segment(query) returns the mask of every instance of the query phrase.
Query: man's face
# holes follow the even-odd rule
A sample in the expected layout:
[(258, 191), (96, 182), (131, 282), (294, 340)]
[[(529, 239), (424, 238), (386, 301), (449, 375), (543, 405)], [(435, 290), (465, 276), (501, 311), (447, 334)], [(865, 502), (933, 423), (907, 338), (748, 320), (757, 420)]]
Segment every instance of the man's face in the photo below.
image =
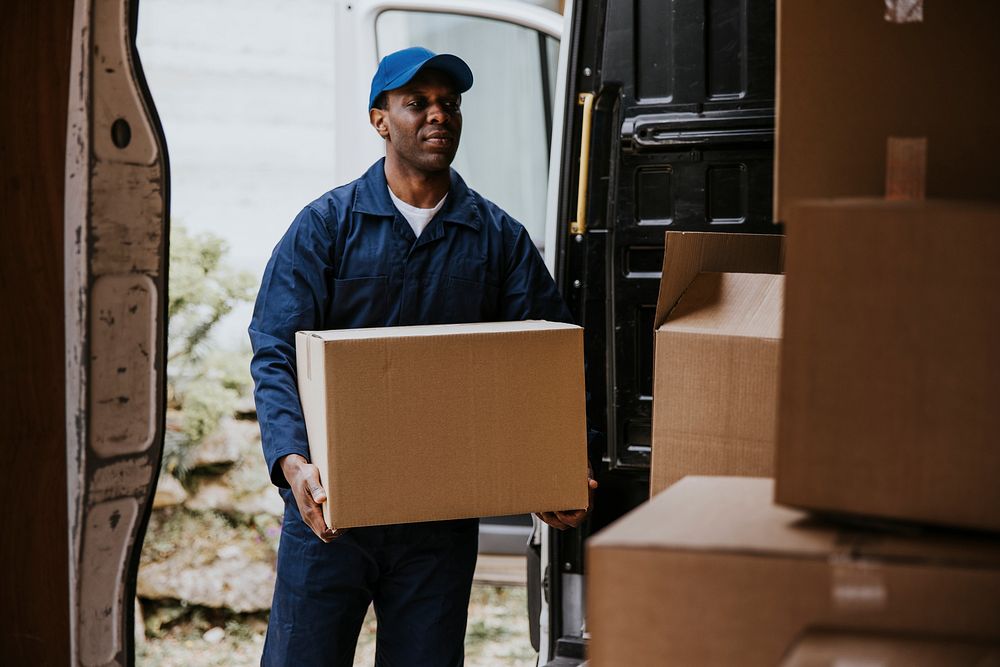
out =
[(386, 92), (386, 109), (371, 109), (370, 122), (385, 140), (387, 153), (419, 171), (436, 172), (447, 169), (453, 161), (458, 147), (462, 129), (461, 98), (448, 74), (432, 69), (420, 71), (406, 86)]

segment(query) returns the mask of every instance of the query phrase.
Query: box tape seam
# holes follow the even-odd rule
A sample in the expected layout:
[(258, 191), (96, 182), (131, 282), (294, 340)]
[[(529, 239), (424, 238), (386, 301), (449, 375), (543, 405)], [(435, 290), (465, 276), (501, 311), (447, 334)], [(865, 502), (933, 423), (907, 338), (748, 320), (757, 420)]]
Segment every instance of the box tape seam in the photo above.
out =
[(880, 563), (860, 555), (855, 544), (849, 543), (835, 549), (830, 555), (829, 560), (831, 575), (831, 604), (834, 610), (849, 612), (875, 612), (884, 610), (888, 603), (888, 593)]

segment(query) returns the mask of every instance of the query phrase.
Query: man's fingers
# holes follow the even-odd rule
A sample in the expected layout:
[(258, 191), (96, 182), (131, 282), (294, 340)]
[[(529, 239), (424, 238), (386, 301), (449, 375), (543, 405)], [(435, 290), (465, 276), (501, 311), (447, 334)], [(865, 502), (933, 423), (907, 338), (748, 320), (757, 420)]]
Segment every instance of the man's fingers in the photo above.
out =
[(303, 467), (304, 473), (301, 479), (302, 487), (307, 491), (306, 495), (308, 499), (320, 505), (327, 500), (327, 495), (321, 483), (318, 468), (311, 464)]
[(586, 515), (586, 510), (572, 510), (570, 511), (557, 511), (555, 514), (559, 521), (568, 526), (576, 528)]
[(324, 523), (322, 527), (310, 526), (319, 539), (320, 539), (324, 542), (328, 543), (336, 537), (335, 532), (327, 528)]
[(561, 521), (554, 512), (535, 513), (542, 521), (551, 526), (560, 530), (564, 530), (570, 527)]
[(596, 480), (592, 479), (588, 479), (588, 485), (591, 490), (598, 488), (598, 483)]
[(326, 528), (322, 533), (318, 535), (324, 542), (328, 543), (340, 537), (346, 533), (349, 529), (341, 529), (333, 530)]
[(318, 505), (313, 506), (302, 511), (303, 520), (318, 537), (325, 542), (329, 542), (335, 536), (333, 531), (327, 525), (323, 514)]
[(537, 514), (541, 520), (550, 525), (561, 530), (577, 527), (586, 516), (587, 510), (579, 509), (581, 510), (575, 510), (548, 512)]
[(327, 502), (327, 495), (321, 483), (318, 468), (311, 464), (302, 463), (297, 469), (292, 488), (302, 520), (318, 538), (325, 542), (330, 542), (337, 535), (327, 526), (322, 509), (322, 503)]
[(322, 486), (317, 483), (312, 483), (308, 490), (313, 501), (318, 504), (324, 503), (327, 499), (326, 493)]

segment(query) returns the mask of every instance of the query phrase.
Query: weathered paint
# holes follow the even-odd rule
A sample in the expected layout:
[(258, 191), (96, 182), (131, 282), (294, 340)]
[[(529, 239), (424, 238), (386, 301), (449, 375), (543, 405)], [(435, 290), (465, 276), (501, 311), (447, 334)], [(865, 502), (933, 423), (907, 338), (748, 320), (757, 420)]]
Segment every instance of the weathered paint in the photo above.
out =
[[(133, 74), (130, 55), (129, 15), (132, 3), (127, 0), (102, 0), (92, 4), (92, 18), (94, 29), (94, 47), (90, 74), (93, 92), (92, 116), (95, 128), (93, 147), (95, 157), (101, 161), (153, 166), (158, 163), (159, 151), (154, 129), (147, 119), (141, 95)], [(110, 128), (117, 118), (125, 119), (131, 127), (131, 141), (124, 149), (113, 144)], [(97, 128), (107, 128), (103, 132)]]
[(146, 457), (127, 457), (93, 469), (89, 480), (88, 489), (88, 496), (92, 503), (100, 503), (116, 497), (126, 496), (133, 497), (140, 497), (146, 492), (151, 476), (157, 472)]
[(154, 397), (155, 391), (153, 357), (156, 317), (156, 286), (147, 275), (132, 274), (100, 275), (92, 285), (90, 318), (91, 338), (90, 370), (92, 381), (89, 403), (91, 434), (90, 440), (95, 454), (103, 457), (143, 452), (151, 446), (156, 431)]
[(92, 506), (88, 511), (83, 542), (82, 562), (87, 566), (80, 584), (80, 598), (84, 603), (78, 608), (79, 640), (79, 662), (87, 667), (110, 664), (122, 650), (122, 625), (112, 621), (115, 614), (120, 612), (127, 549), (132, 546), (130, 538), (135, 527), (138, 504), (134, 498), (121, 498)]
[(162, 448), (167, 216), (165, 147), (152, 107), (138, 84), (132, 34), (137, 0), (76, 0), (67, 138), (66, 207), (65, 212), (68, 506), (70, 529), (70, 593), (73, 663), (85, 665), (130, 664), (133, 638), (130, 626), (135, 564), (151, 502)]
[(162, 219), (164, 212), (164, 194), (160, 186), (163, 178), (162, 168), (158, 165), (150, 167), (99, 159), (95, 157), (91, 169), (89, 184), (90, 227), (87, 233), (91, 256), (91, 271), (94, 276), (129, 272), (157, 277), (162, 259), (158, 253), (164, 244), (164, 227), (141, 224), (143, 220)]

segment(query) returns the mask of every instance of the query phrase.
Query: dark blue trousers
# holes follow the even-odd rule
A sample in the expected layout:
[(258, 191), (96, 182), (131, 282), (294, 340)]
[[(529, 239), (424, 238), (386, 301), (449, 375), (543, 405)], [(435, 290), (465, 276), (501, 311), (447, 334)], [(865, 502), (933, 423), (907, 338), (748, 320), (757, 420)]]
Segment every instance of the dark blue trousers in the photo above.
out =
[(266, 667), (289, 666), (312, 666), (351, 667), (358, 638), (369, 604), (373, 603), (377, 618), (376, 667), (460, 667), (464, 661), (464, 644), (469, 600), (478, 547), (478, 519), (354, 528), (327, 544), (318, 539), (301, 519), (294, 501), (286, 491), (286, 507), (279, 547), (276, 584), (261, 664)]

